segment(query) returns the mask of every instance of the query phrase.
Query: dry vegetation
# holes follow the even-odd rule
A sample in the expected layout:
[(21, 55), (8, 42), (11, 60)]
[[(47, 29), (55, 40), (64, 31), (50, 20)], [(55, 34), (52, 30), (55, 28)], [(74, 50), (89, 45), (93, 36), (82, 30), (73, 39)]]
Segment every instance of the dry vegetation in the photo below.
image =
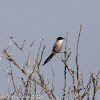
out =
[[(1, 57), (5, 57), (6, 58), (8, 63), (6, 71), (7, 75), (7, 79), (8, 81), (10, 77), (11, 78), (13, 85), (14, 89), (12, 93), (10, 92), (11, 90), (9, 87), (9, 82), (7, 83), (8, 85), (8, 91), (9, 95), (5, 97), (4, 96), (5, 100), (9, 98), (10, 100), (14, 100), (13, 99), (12, 97), (16, 95), (19, 99), (20, 100), (26, 100), (27, 96), (29, 100), (40, 100), (44, 100), (42, 96), (38, 97), (38, 99), (36, 97), (37, 93), (36, 95), (37, 88), (43, 91), (43, 93), (47, 95), (48, 96), (48, 100), (58, 100), (58, 99), (54, 93), (54, 89), (55, 89), (54, 83), (55, 79), (54, 78), (55, 74), (53, 69), (52, 68), (53, 75), (53, 79), (51, 83), (52, 83), (51, 85), (52, 87), (50, 88), (44, 78), (43, 74), (41, 74), (40, 69), (40, 68), (42, 65), (41, 63), (43, 55), (45, 49), (45, 45), (43, 45), (43, 38), (41, 41), (37, 55), (37, 56), (32, 63), (30, 60), (30, 54), (32, 47), (34, 43), (34, 40), (30, 45), (30, 47), (28, 53), (28, 57), (26, 54), (24, 50), (24, 46), (26, 42), (27, 41), (23, 41), (23, 42), (22, 46), (20, 46), (15, 42), (13, 37), (11, 37), (11, 41), (9, 45), (6, 49), (4, 49), (2, 54)], [(61, 53), (61, 55), (64, 54), (64, 58), (56, 56), (59, 60), (60, 61), (64, 63), (64, 85), (62, 98), (59, 100), (83, 100), (85, 97), (85, 100), (95, 100), (96, 94), (99, 89), (100, 91), (100, 85), (98, 85), (99, 80), (100, 82), (99, 77), (100, 71), (97, 72), (99, 73), (90, 72), (90, 76), (87, 83), (85, 82), (88, 85), (84, 85), (83, 72), (80, 72), (79, 68), (78, 57), (78, 49), (80, 37), (81, 33), (82, 25), (80, 25), (80, 29), (77, 42), (76, 51), (76, 55), (75, 59), (76, 63), (76, 70), (72, 69), (72, 67), (69, 67), (68, 62), (67, 64), (68, 60), (70, 62), (69, 58), (70, 58), (71, 53), (70, 49), (67, 48), (67, 44), (68, 32), (66, 35), (66, 41), (65, 48), (64, 52)], [(24, 56), (25, 57), (26, 61), (23, 66), (19, 66), (21, 65), (12, 57), (11, 51), (13, 50), (13, 48), (11, 49), (11, 45), (14, 44), (17, 48)], [(24, 80), (24, 77), (20, 77), (20, 75), (18, 80), (19, 84), (16, 84), (15, 79), (12, 68), (13, 65), (15, 65), (21, 72), (22, 73), (27, 77), (27, 81)], [(72, 83), (69, 85), (71, 86), (67, 86), (67, 82), (66, 77), (67, 73), (66, 73), (67, 71), (70, 75), (72, 80)], [(92, 88), (92, 98), (90, 98), (90, 92)], [(63, 89), (59, 90), (57, 91), (63, 91), (61, 90)], [(10, 69), (8, 72), (8, 68)], [(29, 71), (30, 69), (31, 67), (31, 71)], [(38, 78), (36, 76), (37, 74)], [(76, 76), (76, 80), (75, 78)]]

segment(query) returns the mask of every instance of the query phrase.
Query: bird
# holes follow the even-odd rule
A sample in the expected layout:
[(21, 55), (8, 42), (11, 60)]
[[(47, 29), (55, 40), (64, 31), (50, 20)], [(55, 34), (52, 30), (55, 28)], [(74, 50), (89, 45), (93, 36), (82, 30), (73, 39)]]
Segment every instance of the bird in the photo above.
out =
[(59, 36), (54, 44), (52, 51), (52, 52), (48, 58), (44, 61), (43, 65), (44, 65), (50, 61), (51, 59), (55, 54), (60, 52), (62, 48), (63, 44), (63, 40), (66, 38), (60, 37)]

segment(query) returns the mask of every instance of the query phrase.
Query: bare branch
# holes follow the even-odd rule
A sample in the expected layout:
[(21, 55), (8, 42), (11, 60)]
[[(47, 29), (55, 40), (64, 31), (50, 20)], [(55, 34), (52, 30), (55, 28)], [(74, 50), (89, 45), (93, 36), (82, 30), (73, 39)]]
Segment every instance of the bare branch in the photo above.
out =
[[(79, 44), (80, 36), (82, 28), (82, 25), (80, 25), (80, 31), (78, 37), (76, 50), (76, 61), (77, 73), (77, 82), (79, 78), (79, 70), (78, 57), (78, 52)], [(78, 84), (78, 86), (79, 86), (79, 85)]]

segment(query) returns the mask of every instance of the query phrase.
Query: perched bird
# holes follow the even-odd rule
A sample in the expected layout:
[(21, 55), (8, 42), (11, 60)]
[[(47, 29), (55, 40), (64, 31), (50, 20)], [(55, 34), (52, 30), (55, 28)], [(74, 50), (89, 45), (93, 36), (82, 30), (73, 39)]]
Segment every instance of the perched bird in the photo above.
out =
[(62, 48), (64, 38), (62, 37), (58, 37), (53, 47), (52, 52), (48, 58), (44, 61), (43, 65), (44, 65), (48, 62), (50, 61), (50, 60), (55, 54), (60, 52)]

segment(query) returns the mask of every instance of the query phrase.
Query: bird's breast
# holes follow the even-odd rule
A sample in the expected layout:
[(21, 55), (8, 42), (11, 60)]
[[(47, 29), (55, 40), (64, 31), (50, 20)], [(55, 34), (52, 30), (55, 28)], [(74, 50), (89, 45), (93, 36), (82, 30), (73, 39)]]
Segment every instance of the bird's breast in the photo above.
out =
[(62, 48), (62, 44), (63, 40), (60, 40), (55, 43), (55, 48), (54, 46), (53, 50), (55, 53), (59, 53), (60, 52)]

